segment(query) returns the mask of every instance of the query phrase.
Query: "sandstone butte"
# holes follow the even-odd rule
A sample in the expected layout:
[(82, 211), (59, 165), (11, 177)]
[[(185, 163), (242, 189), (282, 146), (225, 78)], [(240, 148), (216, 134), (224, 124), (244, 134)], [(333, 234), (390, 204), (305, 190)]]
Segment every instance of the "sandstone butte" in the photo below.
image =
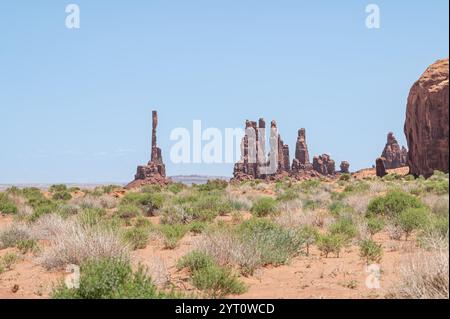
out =
[(407, 102), (406, 117), (404, 128), (409, 150), (408, 155), (408, 164), (410, 169), (410, 173), (416, 176), (421, 176), (428, 177), (432, 175), (434, 170), (449, 172), (449, 61), (448, 58), (436, 62), (429, 66), (419, 79), (415, 82), (410, 91)]

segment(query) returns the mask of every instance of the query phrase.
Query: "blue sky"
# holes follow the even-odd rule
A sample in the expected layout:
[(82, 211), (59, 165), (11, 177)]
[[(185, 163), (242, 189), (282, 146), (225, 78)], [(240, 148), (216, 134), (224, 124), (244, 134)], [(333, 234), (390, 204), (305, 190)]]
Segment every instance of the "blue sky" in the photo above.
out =
[[(384, 147), (387, 131), (393, 131), (401, 143), (405, 144), (403, 129), (407, 96), (411, 86), (429, 64), (440, 58), (448, 57), (448, 0), (420, 1), (298, 1), (249, 1), (197, 1), (137, 1), (29, 1), (0, 1), (0, 132), (1, 140), (0, 163), (0, 183), (45, 182), (126, 182), (132, 179), (137, 165), (148, 162), (150, 151), (151, 109), (159, 110), (158, 142), (163, 151), (169, 175), (188, 174), (232, 175), (232, 164), (173, 164), (169, 162), (170, 132), (175, 127), (192, 127), (192, 120), (200, 119), (204, 127), (242, 127), (246, 119), (276, 119), (282, 136), (293, 155), (298, 127), (306, 127), (310, 155), (329, 153), (337, 161), (349, 160), (352, 170), (370, 167)], [(81, 28), (77, 30), (65, 28), (65, 6), (70, 3), (79, 4), (81, 12)], [(372, 2), (380, 6), (381, 29), (367, 29), (365, 6)]]

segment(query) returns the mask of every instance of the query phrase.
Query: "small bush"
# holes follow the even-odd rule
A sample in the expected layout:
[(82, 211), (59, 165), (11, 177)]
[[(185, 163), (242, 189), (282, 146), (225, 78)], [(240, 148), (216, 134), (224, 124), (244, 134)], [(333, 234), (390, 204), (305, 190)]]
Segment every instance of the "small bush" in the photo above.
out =
[(195, 271), (192, 276), (192, 280), (195, 287), (201, 290), (205, 291), (208, 297), (215, 298), (221, 298), (227, 295), (232, 294), (241, 294), (246, 291), (246, 287), (230, 269), (225, 268), (215, 265), (209, 265), (209, 266), (201, 268)]
[(169, 298), (174, 296), (158, 291), (156, 286), (152, 281), (150, 277), (146, 275), (145, 270), (141, 267), (135, 272), (133, 272), (129, 263), (121, 260), (109, 259), (88, 261), (82, 265), (81, 270), (79, 288), (69, 289), (62, 283), (52, 291), (52, 297), (56, 299), (150, 299)]
[(315, 210), (319, 208), (320, 208), (321, 205), (319, 201), (310, 199), (307, 199), (303, 201), (303, 209), (308, 210)]
[(53, 193), (62, 192), (66, 192), (68, 189), (66, 185), (62, 184), (58, 184), (54, 185), (51, 185), (49, 189), (49, 192)]
[(171, 225), (161, 225), (160, 228), (159, 228), (164, 240), (164, 247), (167, 249), (173, 249), (177, 247), (179, 242), (184, 236), (187, 232), (188, 230), (188, 226), (181, 224), (173, 224)]
[(299, 193), (293, 189), (286, 189), (278, 194), (277, 196), (277, 200), (281, 202), (286, 202), (294, 200), (298, 198), (299, 198)]
[(344, 246), (345, 240), (344, 236), (340, 234), (323, 234), (318, 237), (317, 244), (318, 249), (320, 250), (322, 254), (324, 254), (327, 259), (329, 254), (330, 253), (334, 253), (339, 259), (340, 252), (343, 246)]
[(195, 234), (199, 234), (203, 232), (207, 227), (207, 224), (204, 222), (199, 221), (195, 221), (190, 224), (189, 223), (190, 231), (193, 232)]
[(118, 207), (117, 214), (120, 218), (127, 219), (133, 218), (138, 216), (142, 214), (142, 211), (140, 207), (134, 204), (122, 204)]
[(16, 214), (17, 212), (17, 208), (13, 201), (11, 201), (7, 195), (3, 193), (0, 193), (0, 213), (7, 214)]
[(38, 249), (38, 245), (36, 240), (32, 239), (23, 239), (25, 240), (21, 240), (17, 243), (17, 247), (23, 255), (29, 252), (34, 252)]
[(347, 173), (345, 173), (343, 174), (339, 177), (340, 182), (341, 181), (349, 181), (351, 179), (351, 175)]
[(319, 236), (319, 232), (318, 231), (315, 227), (309, 226), (305, 225), (307, 226), (303, 226), (300, 230), (300, 237), (306, 246), (306, 255), (309, 256), (309, 251), (310, 245), (314, 244), (317, 240)]
[(334, 235), (337, 234), (341, 234), (345, 240), (346, 242), (356, 236), (358, 232), (358, 230), (356, 226), (353, 222), (351, 218), (347, 217), (343, 217), (331, 225), (330, 224), (329, 230), (330, 234)]
[(30, 231), (24, 226), (18, 225), (14, 225), (13, 223), (13, 225), (6, 229), (1, 231), (0, 234), (0, 249), (3, 249), (11, 247), (15, 247), (19, 242), (23, 240), (27, 240), (31, 238)]
[(367, 227), (370, 234), (372, 236), (379, 232), (383, 230), (384, 226), (384, 221), (377, 217), (369, 217), (367, 220)]
[(140, 249), (144, 249), (147, 245), (149, 238), (149, 232), (145, 228), (133, 227), (135, 228), (128, 229), (124, 231), (124, 235), (123, 235), (126, 242), (129, 243), (133, 250)]
[(88, 209), (83, 209), (82, 211), (77, 217), (78, 222), (82, 225), (91, 227), (99, 225), (102, 221), (102, 217), (104, 217), (106, 213), (107, 212), (103, 209), (95, 208), (86, 208)]
[(406, 240), (408, 240), (409, 235), (415, 230), (421, 229), (425, 228), (429, 221), (429, 215), (428, 211), (424, 208), (408, 208), (400, 213), (396, 218), (396, 222), (401, 229), (402, 229), (405, 234)]
[(367, 219), (367, 227), (370, 234), (372, 236), (379, 232), (383, 230), (384, 226), (384, 224), (383, 220), (377, 217), (370, 217), (368, 218)]
[(181, 192), (185, 187), (185, 185), (181, 183), (173, 183), (169, 185), (168, 185), (167, 189), (174, 194), (177, 194)]
[(367, 213), (370, 217), (372, 215), (381, 216), (386, 216), (389, 218), (393, 218), (401, 212), (409, 208), (420, 208), (424, 206), (418, 198), (412, 195), (403, 192), (397, 191), (389, 191), (386, 195), (374, 198), (369, 204), (367, 209)]
[(67, 191), (57, 191), (59, 192), (55, 192), (52, 196), (52, 199), (55, 200), (67, 201), (71, 199), (73, 199), (72, 198), (71, 194)]
[(12, 270), (13, 265), (19, 261), (20, 259), (18, 255), (14, 253), (7, 253), (1, 258), (0, 259), (0, 268), (2, 268), (6, 270)]
[(277, 212), (277, 202), (273, 199), (269, 197), (261, 197), (256, 200), (253, 204), (251, 208), (251, 212), (256, 216), (258, 217), (262, 217), (274, 214)]
[(379, 263), (381, 259), (382, 255), (382, 245), (378, 244), (371, 240), (365, 240), (360, 243), (360, 256), (365, 259), (367, 264), (374, 263), (374, 262)]
[(181, 269), (186, 268), (192, 273), (200, 269), (204, 268), (209, 267), (215, 264), (215, 262), (213, 258), (209, 255), (203, 252), (198, 251), (194, 250), (180, 259), (177, 264), (177, 269)]
[(267, 264), (278, 265), (285, 264), (293, 257), (297, 255), (303, 245), (303, 239), (298, 230), (291, 230), (285, 229), (278, 225), (268, 220), (256, 218), (252, 218), (238, 226), (237, 230), (237, 235), (245, 242), (251, 243), (256, 249), (260, 256), (262, 266)]

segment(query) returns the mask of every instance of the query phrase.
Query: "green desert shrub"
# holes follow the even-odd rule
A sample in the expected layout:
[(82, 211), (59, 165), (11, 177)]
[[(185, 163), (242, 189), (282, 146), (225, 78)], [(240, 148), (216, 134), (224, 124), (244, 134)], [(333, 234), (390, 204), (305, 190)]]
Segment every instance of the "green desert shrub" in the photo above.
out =
[(32, 239), (22, 239), (24, 240), (20, 240), (17, 244), (17, 247), (23, 255), (29, 252), (34, 252), (37, 250), (38, 246), (38, 244), (36, 240)]
[(135, 204), (126, 204), (124, 203), (119, 206), (117, 210), (117, 214), (120, 218), (127, 219), (128, 219), (140, 216), (142, 213), (142, 208), (139, 206)]
[(355, 181), (345, 186), (344, 191), (344, 193), (362, 193), (368, 191), (370, 188), (370, 184), (364, 181)]
[(186, 268), (192, 273), (200, 269), (204, 268), (209, 267), (215, 264), (215, 262), (213, 258), (209, 255), (203, 252), (196, 250), (195, 250), (180, 258), (177, 264), (177, 269), (181, 269)]
[(300, 193), (293, 189), (287, 189), (279, 192), (276, 199), (281, 202), (285, 202), (292, 201), (300, 197)]
[(104, 209), (98, 208), (88, 208), (84, 209), (76, 216), (78, 221), (81, 225), (88, 226), (90, 227), (99, 225), (102, 221), (103, 217), (105, 216), (106, 212)]
[(277, 211), (277, 202), (273, 198), (267, 197), (261, 197), (257, 199), (256, 199), (251, 208), (251, 212), (256, 216), (258, 217), (262, 217), (275, 214)]
[(317, 242), (317, 246), (321, 253), (322, 254), (327, 258), (330, 253), (334, 253), (339, 259), (340, 252), (343, 247), (345, 243), (346, 238), (341, 234), (336, 233), (338, 234), (322, 234), (318, 237)]
[(195, 234), (199, 234), (203, 232), (207, 227), (207, 223), (205, 222), (199, 221), (195, 221), (189, 224), (190, 231), (194, 233)]
[(187, 268), (191, 274), (193, 285), (198, 289), (204, 291), (207, 296), (213, 298), (221, 298), (230, 294), (240, 294), (246, 291), (246, 287), (232, 271), (228, 268), (219, 266), (211, 256), (203, 252), (195, 250), (184, 256), (178, 261), (177, 266), (178, 269)]
[(377, 197), (371, 200), (368, 206), (367, 211), (367, 216), (385, 216), (389, 218), (393, 218), (401, 212), (409, 208), (421, 208), (424, 206), (418, 198), (413, 195), (404, 192), (398, 191), (389, 191), (386, 195)]
[(308, 210), (315, 210), (321, 207), (321, 202), (317, 200), (309, 199), (310, 198), (303, 200), (303, 206), (302, 204), (303, 209)]
[(408, 208), (398, 214), (396, 218), (396, 224), (402, 229), (405, 234), (406, 240), (407, 240), (410, 234), (415, 230), (424, 229), (427, 225), (430, 219), (429, 211), (425, 208)]
[(381, 259), (382, 255), (382, 245), (377, 243), (372, 240), (368, 239), (369, 240), (363, 240), (360, 244), (360, 256), (365, 259), (367, 264), (374, 263), (379, 263)]
[(17, 212), (17, 208), (13, 201), (9, 199), (8, 195), (4, 193), (0, 193), (0, 213), (7, 214), (16, 214)]
[(314, 244), (317, 240), (319, 236), (319, 232), (318, 231), (315, 227), (307, 225), (300, 227), (300, 231), (299, 235), (301, 239), (306, 247), (306, 255), (309, 256), (309, 250), (310, 246)]
[[(2, 257), (0, 259), (0, 270), (3, 269), (3, 271), (6, 270), (10, 270), (12, 269), (14, 264), (15, 264), (21, 259), (17, 254), (10, 252), (8, 253), (7, 253)], [(1, 270), (0, 272), (1, 274)]]
[(225, 189), (228, 185), (228, 182), (225, 180), (217, 179), (213, 179), (215, 180), (208, 180), (206, 184), (196, 185), (196, 188), (200, 191), (204, 191), (208, 192), (213, 191), (221, 191)]
[(147, 245), (149, 238), (149, 233), (148, 229), (139, 227), (132, 227), (134, 228), (127, 229), (124, 231), (123, 236), (125, 241), (130, 245), (133, 250), (140, 249), (144, 249)]
[(309, 179), (311, 180), (306, 180), (301, 183), (300, 186), (301, 190), (306, 193), (308, 193), (316, 189), (320, 184), (320, 180), (316, 179)]
[(231, 270), (217, 265), (211, 265), (198, 269), (192, 275), (192, 281), (195, 287), (205, 292), (208, 297), (215, 298), (222, 298), (227, 295), (232, 294), (241, 294), (245, 292), (247, 288)]
[(345, 173), (343, 174), (339, 177), (340, 182), (341, 181), (349, 181), (351, 179), (351, 175), (347, 173)]
[(331, 214), (335, 216), (339, 216), (340, 214), (344, 212), (351, 211), (351, 207), (350, 207), (342, 202), (340, 201), (334, 201), (329, 204), (328, 208)]
[(183, 224), (164, 224), (159, 227), (160, 232), (163, 236), (163, 240), (164, 246), (167, 249), (173, 249), (177, 247), (179, 242), (189, 230), (188, 226)]
[(67, 186), (63, 184), (54, 184), (56, 185), (51, 185), (49, 189), (49, 192), (53, 193), (62, 192), (67, 192), (68, 190)]
[(384, 226), (384, 223), (382, 219), (378, 217), (374, 216), (372, 217), (367, 218), (367, 227), (370, 234), (372, 236), (379, 232), (383, 230)]
[(71, 194), (67, 191), (60, 191), (53, 193), (52, 198), (54, 200), (68, 201), (68, 200), (72, 199), (72, 198)]
[(181, 183), (172, 183), (168, 185), (167, 188), (168, 191), (174, 194), (177, 194), (181, 192), (185, 187), (185, 185)]
[(96, 260), (88, 261), (81, 266), (79, 288), (68, 289), (63, 282), (53, 290), (52, 295), (53, 299), (151, 299), (170, 298), (175, 295), (163, 292), (158, 290), (150, 277), (146, 274), (145, 269), (141, 267), (135, 272), (133, 272), (130, 264), (121, 260), (111, 259)]
[(15, 247), (19, 242), (23, 240), (27, 240), (31, 238), (30, 232), (24, 227), (19, 226), (15, 225), (13, 225), (1, 231), (0, 232), (0, 249), (3, 249), (11, 247)]
[(353, 238), (357, 235), (358, 231), (356, 226), (353, 221), (350, 217), (342, 217), (337, 220), (337, 221), (330, 225), (329, 230), (330, 234), (334, 235), (338, 234), (342, 235), (346, 242)]
[(121, 201), (120, 206), (128, 205), (132, 205), (140, 207), (141, 209), (149, 215), (153, 214), (154, 211), (159, 209), (163, 206), (165, 199), (164, 195), (161, 193), (145, 193), (129, 192), (123, 197)]
[(275, 265), (280, 265), (285, 264), (293, 257), (298, 254), (304, 243), (303, 239), (298, 230), (285, 229), (271, 221), (259, 218), (253, 218), (237, 226), (237, 235), (245, 242), (256, 246), (256, 250), (260, 253), (261, 263), (262, 265), (266, 265), (270, 264)]

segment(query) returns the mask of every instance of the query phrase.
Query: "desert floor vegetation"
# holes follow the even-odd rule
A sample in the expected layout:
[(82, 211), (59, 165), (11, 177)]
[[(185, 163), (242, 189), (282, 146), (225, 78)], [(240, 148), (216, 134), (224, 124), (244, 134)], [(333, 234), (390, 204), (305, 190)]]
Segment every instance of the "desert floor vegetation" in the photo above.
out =
[[(188, 186), (176, 183), (165, 186), (147, 186), (134, 190), (125, 190), (119, 186), (108, 185), (89, 190), (56, 185), (47, 189), (11, 187), (0, 194), (0, 297), (69, 298), (226, 298), (252, 297), (301, 298), (448, 298), (448, 251), (449, 223), (448, 174), (437, 172), (428, 180), (392, 173), (382, 178), (367, 176), (361, 179), (347, 173), (336, 180), (320, 179), (297, 181), (287, 179), (275, 182), (251, 181), (236, 183), (210, 180), (207, 184)], [(64, 284), (64, 278), (69, 275), (67, 268), (76, 265), (80, 270), (80, 287), (71, 289)], [(380, 288), (372, 289), (365, 284), (373, 263), (381, 267)]]

